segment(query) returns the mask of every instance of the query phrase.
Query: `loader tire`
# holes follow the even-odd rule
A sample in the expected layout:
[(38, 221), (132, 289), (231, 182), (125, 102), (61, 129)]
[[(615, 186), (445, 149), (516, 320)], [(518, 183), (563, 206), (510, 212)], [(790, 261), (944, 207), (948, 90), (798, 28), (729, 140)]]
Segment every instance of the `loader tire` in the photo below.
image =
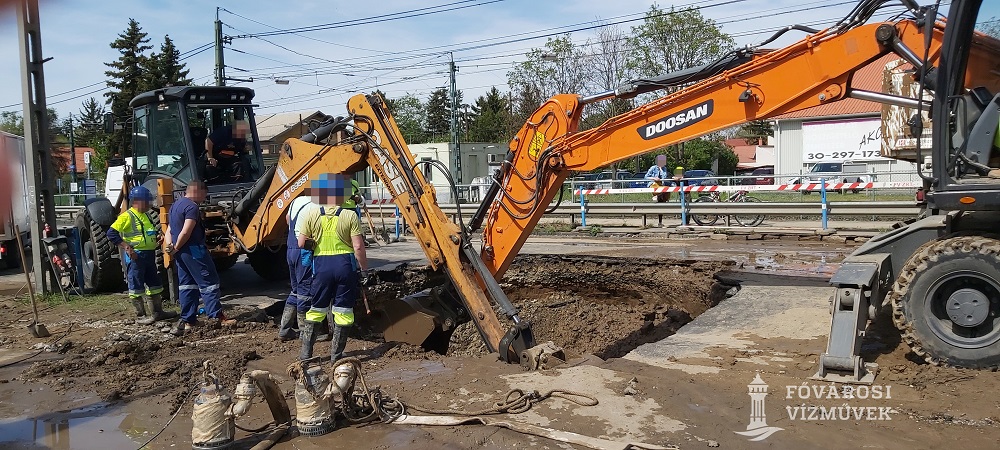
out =
[(239, 254), (236, 254), (213, 259), (214, 263), (218, 272), (222, 272), (228, 270), (233, 267), (236, 263), (240, 255)]
[(111, 243), (106, 234), (107, 228), (96, 222), (85, 209), (77, 215), (75, 226), (80, 232), (83, 258), (82, 265), (84, 275), (83, 288), (85, 292), (118, 292), (124, 289), (125, 283), (123, 267), (118, 256), (118, 249)]
[(893, 319), (904, 340), (914, 353), (933, 365), (981, 369), (1000, 367), (1000, 240), (981, 236), (959, 236), (932, 241), (919, 248), (904, 265), (889, 295), (893, 310)]
[(247, 258), (254, 271), (261, 277), (269, 281), (287, 280), (289, 276), (289, 270), (286, 257), (286, 246), (282, 245), (272, 250), (260, 244), (254, 251), (247, 254)]

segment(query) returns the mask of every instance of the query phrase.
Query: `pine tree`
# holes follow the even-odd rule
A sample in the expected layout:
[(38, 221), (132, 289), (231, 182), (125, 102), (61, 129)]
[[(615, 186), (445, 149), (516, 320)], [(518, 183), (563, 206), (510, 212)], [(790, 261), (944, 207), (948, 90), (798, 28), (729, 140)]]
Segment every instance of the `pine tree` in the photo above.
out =
[(77, 145), (95, 148), (100, 146), (106, 138), (103, 132), (103, 117), (106, 111), (103, 105), (98, 102), (95, 98), (91, 97), (83, 102), (77, 117), (75, 118), (76, 126), (74, 132)]
[[(110, 78), (106, 85), (113, 90), (106, 92), (107, 102), (111, 107), (111, 111), (119, 123), (124, 123), (126, 118), (131, 116), (129, 111), (128, 104), (135, 96), (141, 92), (148, 79), (143, 69), (147, 66), (147, 57), (143, 54), (154, 47), (148, 45), (149, 39), (136, 20), (130, 18), (128, 27), (110, 46), (120, 52), (120, 56), (116, 61), (104, 64), (111, 69), (104, 73)], [(122, 129), (114, 132), (109, 139), (109, 149), (120, 149), (123, 155), (130, 154), (130, 141), (128, 137), (127, 126)]]
[(158, 53), (153, 53), (147, 60), (147, 77), (145, 90), (157, 89), (168, 86), (185, 86), (190, 84), (192, 80), (186, 77), (190, 71), (186, 69), (184, 63), (180, 62), (180, 53), (169, 36), (170, 35), (166, 35)]
[(431, 140), (442, 139), (447, 140), (450, 127), (450, 96), (445, 88), (440, 88), (432, 92), (432, 93), (426, 104), (426, 130)]
[(495, 86), (484, 95), (477, 98), (472, 108), (472, 115), (469, 133), (469, 140), (476, 142), (503, 142), (509, 140), (507, 125), (510, 121), (510, 105), (507, 98)]

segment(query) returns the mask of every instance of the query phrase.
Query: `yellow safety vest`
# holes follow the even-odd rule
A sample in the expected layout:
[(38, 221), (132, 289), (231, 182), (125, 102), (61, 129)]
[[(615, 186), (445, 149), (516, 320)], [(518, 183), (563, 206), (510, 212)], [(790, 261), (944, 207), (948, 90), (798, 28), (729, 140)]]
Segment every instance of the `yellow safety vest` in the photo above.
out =
[(157, 243), (157, 231), (146, 213), (138, 211), (133, 206), (119, 216), (112, 226), (116, 230), (121, 234), (123, 241), (136, 250), (155, 250)]
[(316, 245), (315, 256), (330, 256), (353, 253), (353, 245), (342, 241), (339, 236), (336, 229), (339, 221), (339, 215), (343, 208), (337, 208), (336, 212), (332, 215), (327, 215), (325, 208), (321, 208), (320, 212), (321, 230), (320, 235), (316, 241)]

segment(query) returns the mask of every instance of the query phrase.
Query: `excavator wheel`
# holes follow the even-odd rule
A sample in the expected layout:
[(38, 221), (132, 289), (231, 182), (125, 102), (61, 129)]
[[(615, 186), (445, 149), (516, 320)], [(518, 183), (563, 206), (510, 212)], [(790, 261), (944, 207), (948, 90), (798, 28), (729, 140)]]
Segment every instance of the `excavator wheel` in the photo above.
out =
[(287, 280), (289, 276), (289, 271), (286, 256), (286, 248), (284, 244), (274, 249), (270, 249), (260, 244), (254, 251), (247, 254), (248, 261), (255, 272), (261, 277), (269, 281)]
[(116, 292), (125, 288), (125, 280), (122, 265), (117, 256), (118, 250), (110, 242), (106, 235), (107, 228), (101, 225), (91, 217), (90, 213), (85, 209), (76, 217), (75, 226), (79, 232), (82, 243), (83, 269), (84, 275), (83, 286), (84, 292), (90, 293), (99, 292)]
[(931, 364), (938, 365), (983, 369), (1000, 366), (1000, 240), (987, 237), (966, 235), (933, 241), (920, 247), (904, 266), (889, 295), (893, 308), (894, 321), (911, 350)]

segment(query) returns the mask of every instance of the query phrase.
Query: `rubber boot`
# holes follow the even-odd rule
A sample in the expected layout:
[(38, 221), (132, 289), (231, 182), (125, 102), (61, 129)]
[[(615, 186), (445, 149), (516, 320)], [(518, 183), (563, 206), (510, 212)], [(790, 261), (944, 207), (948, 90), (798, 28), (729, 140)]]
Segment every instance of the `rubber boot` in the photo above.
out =
[(173, 311), (162, 311), (162, 298), (160, 294), (153, 294), (145, 298), (145, 306), (148, 313), (146, 318), (138, 321), (139, 324), (148, 325), (155, 323), (157, 321), (174, 319), (178, 317), (177, 313)]
[[(283, 309), (280, 321), (278, 337), (283, 341), (295, 340), (296, 336), (296, 333), (294, 329), (293, 323), (296, 323), (296, 317), (297, 311), (295, 305), (286, 304)], [(297, 326), (302, 327), (301, 322)]]
[(315, 327), (316, 339), (317, 342), (323, 342), (330, 341), (332, 337), (330, 330), (329, 314), (323, 321)]
[(335, 364), (339, 360), (343, 358), (351, 326), (346, 326), (334, 325), (333, 327), (331, 345), (331, 362)]
[(130, 297), (131, 303), (136, 313), (136, 323), (143, 324), (147, 319), (147, 315), (146, 311), (145, 306), (141, 297)]
[(305, 320), (305, 313), (299, 313), (298, 318), (300, 321), (300, 340), (302, 341), (299, 359), (302, 360), (306, 360), (312, 358), (313, 354), (313, 348), (315, 341), (315, 329), (321, 324)]

